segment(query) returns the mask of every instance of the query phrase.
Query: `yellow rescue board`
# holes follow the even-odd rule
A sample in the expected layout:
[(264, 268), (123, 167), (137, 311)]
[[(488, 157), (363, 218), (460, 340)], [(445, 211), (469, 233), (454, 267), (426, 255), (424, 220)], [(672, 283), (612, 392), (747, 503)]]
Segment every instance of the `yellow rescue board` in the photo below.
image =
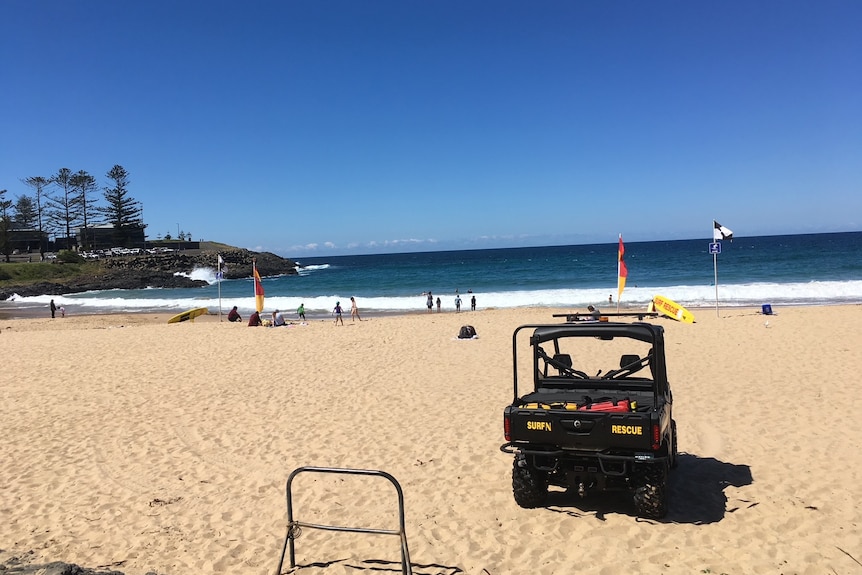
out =
[(168, 323), (174, 323), (183, 322), (189, 320), (193, 321), (195, 317), (208, 313), (208, 308), (194, 308), (196, 309), (189, 310), (176, 315), (172, 317), (168, 320)]
[(693, 314), (676, 302), (670, 299), (660, 295), (655, 295), (652, 301), (652, 305), (656, 311), (666, 316), (679, 321), (687, 323), (694, 323), (695, 319)]

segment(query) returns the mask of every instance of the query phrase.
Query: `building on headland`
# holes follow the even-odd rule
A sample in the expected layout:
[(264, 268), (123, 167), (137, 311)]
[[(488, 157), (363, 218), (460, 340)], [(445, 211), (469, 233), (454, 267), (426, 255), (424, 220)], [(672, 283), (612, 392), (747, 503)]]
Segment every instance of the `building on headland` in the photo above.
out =
[(49, 238), (48, 233), (34, 229), (12, 228), (7, 233), (10, 253), (41, 253), (49, 250)]
[(104, 225), (78, 228), (75, 239), (79, 248), (87, 251), (94, 250), (109, 249), (113, 247), (146, 248), (145, 231), (145, 225), (133, 225), (117, 228), (110, 224)]
[(69, 237), (57, 235), (52, 239), (48, 232), (34, 229), (16, 228), (10, 229), (7, 233), (9, 251), (16, 253), (34, 253), (51, 252), (63, 250), (83, 250), (87, 251), (103, 249), (109, 249), (113, 247), (146, 247), (145, 232), (145, 226), (135, 225), (117, 229), (110, 225), (79, 228), (75, 235)]

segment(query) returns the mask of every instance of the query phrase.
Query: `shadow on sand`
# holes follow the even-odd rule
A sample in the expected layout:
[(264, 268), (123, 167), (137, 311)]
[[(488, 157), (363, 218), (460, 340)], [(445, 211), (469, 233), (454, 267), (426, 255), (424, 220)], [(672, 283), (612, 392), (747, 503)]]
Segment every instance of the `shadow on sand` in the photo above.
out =
[[(679, 453), (679, 466), (671, 472), (668, 486), (669, 508), (667, 516), (657, 522), (688, 524), (710, 524), (722, 520), (727, 513), (732, 513), (743, 507), (747, 508), (755, 506), (756, 502), (741, 500), (729, 506), (724, 490), (728, 486), (740, 487), (752, 484), (753, 480), (749, 466), (726, 463), (713, 458), (702, 458), (691, 454)], [(625, 492), (591, 493), (581, 499), (574, 491), (553, 491), (549, 494), (548, 507), (550, 511), (578, 516), (593, 514), (601, 521), (609, 513), (636, 515), (630, 496)]]

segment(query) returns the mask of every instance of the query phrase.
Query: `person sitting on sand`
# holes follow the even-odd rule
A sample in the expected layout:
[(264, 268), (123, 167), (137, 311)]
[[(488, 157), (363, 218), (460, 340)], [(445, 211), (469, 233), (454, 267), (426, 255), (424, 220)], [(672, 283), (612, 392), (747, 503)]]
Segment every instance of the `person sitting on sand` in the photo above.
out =
[(598, 321), (601, 317), (601, 313), (599, 309), (592, 305), (589, 305), (587, 309), (588, 309), (592, 318), (593, 319)]
[(233, 306), (231, 310), (228, 315), (228, 321), (233, 322), (240, 322), (243, 320), (238, 312), (237, 306)]
[(255, 311), (251, 315), (248, 324), (249, 327), (257, 326), (261, 326), (262, 324), (259, 312)]
[(285, 326), (285, 320), (282, 313), (277, 309), (272, 313), (272, 326)]

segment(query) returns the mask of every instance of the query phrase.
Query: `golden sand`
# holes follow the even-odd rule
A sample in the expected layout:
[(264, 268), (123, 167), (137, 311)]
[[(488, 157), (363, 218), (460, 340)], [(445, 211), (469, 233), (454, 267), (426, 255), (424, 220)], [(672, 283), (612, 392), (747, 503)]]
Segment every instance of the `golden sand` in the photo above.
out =
[[(167, 315), (111, 315), (0, 321), (3, 366), (0, 375), (0, 561), (32, 551), (30, 562), (66, 561), (89, 567), (108, 567), (128, 574), (275, 573), (286, 523), (285, 479), (300, 466), (378, 469), (392, 474), (404, 489), (407, 540), (415, 573), (519, 574), (524, 573), (862, 573), (862, 436), (859, 370), (862, 365), (862, 306), (780, 308), (769, 318), (752, 309), (698, 309), (694, 326), (663, 319), (682, 461), (670, 480), (670, 512), (664, 521), (639, 520), (624, 496), (556, 497), (548, 508), (525, 510), (514, 504), (511, 491), (511, 457), (503, 454), (502, 410), (512, 396), (511, 333), (521, 323), (559, 322), (544, 308), (379, 317), (335, 327), (330, 320), (270, 329), (220, 322), (213, 316), (168, 326)], [(397, 529), (397, 502), (392, 487), (378, 478), (302, 475), (294, 483), (296, 519), (312, 522)], [(399, 572), (398, 538), (306, 529), (296, 541), (297, 573), (341, 574)], [(477, 327), (478, 340), (459, 340), (455, 337), (464, 323)]]

